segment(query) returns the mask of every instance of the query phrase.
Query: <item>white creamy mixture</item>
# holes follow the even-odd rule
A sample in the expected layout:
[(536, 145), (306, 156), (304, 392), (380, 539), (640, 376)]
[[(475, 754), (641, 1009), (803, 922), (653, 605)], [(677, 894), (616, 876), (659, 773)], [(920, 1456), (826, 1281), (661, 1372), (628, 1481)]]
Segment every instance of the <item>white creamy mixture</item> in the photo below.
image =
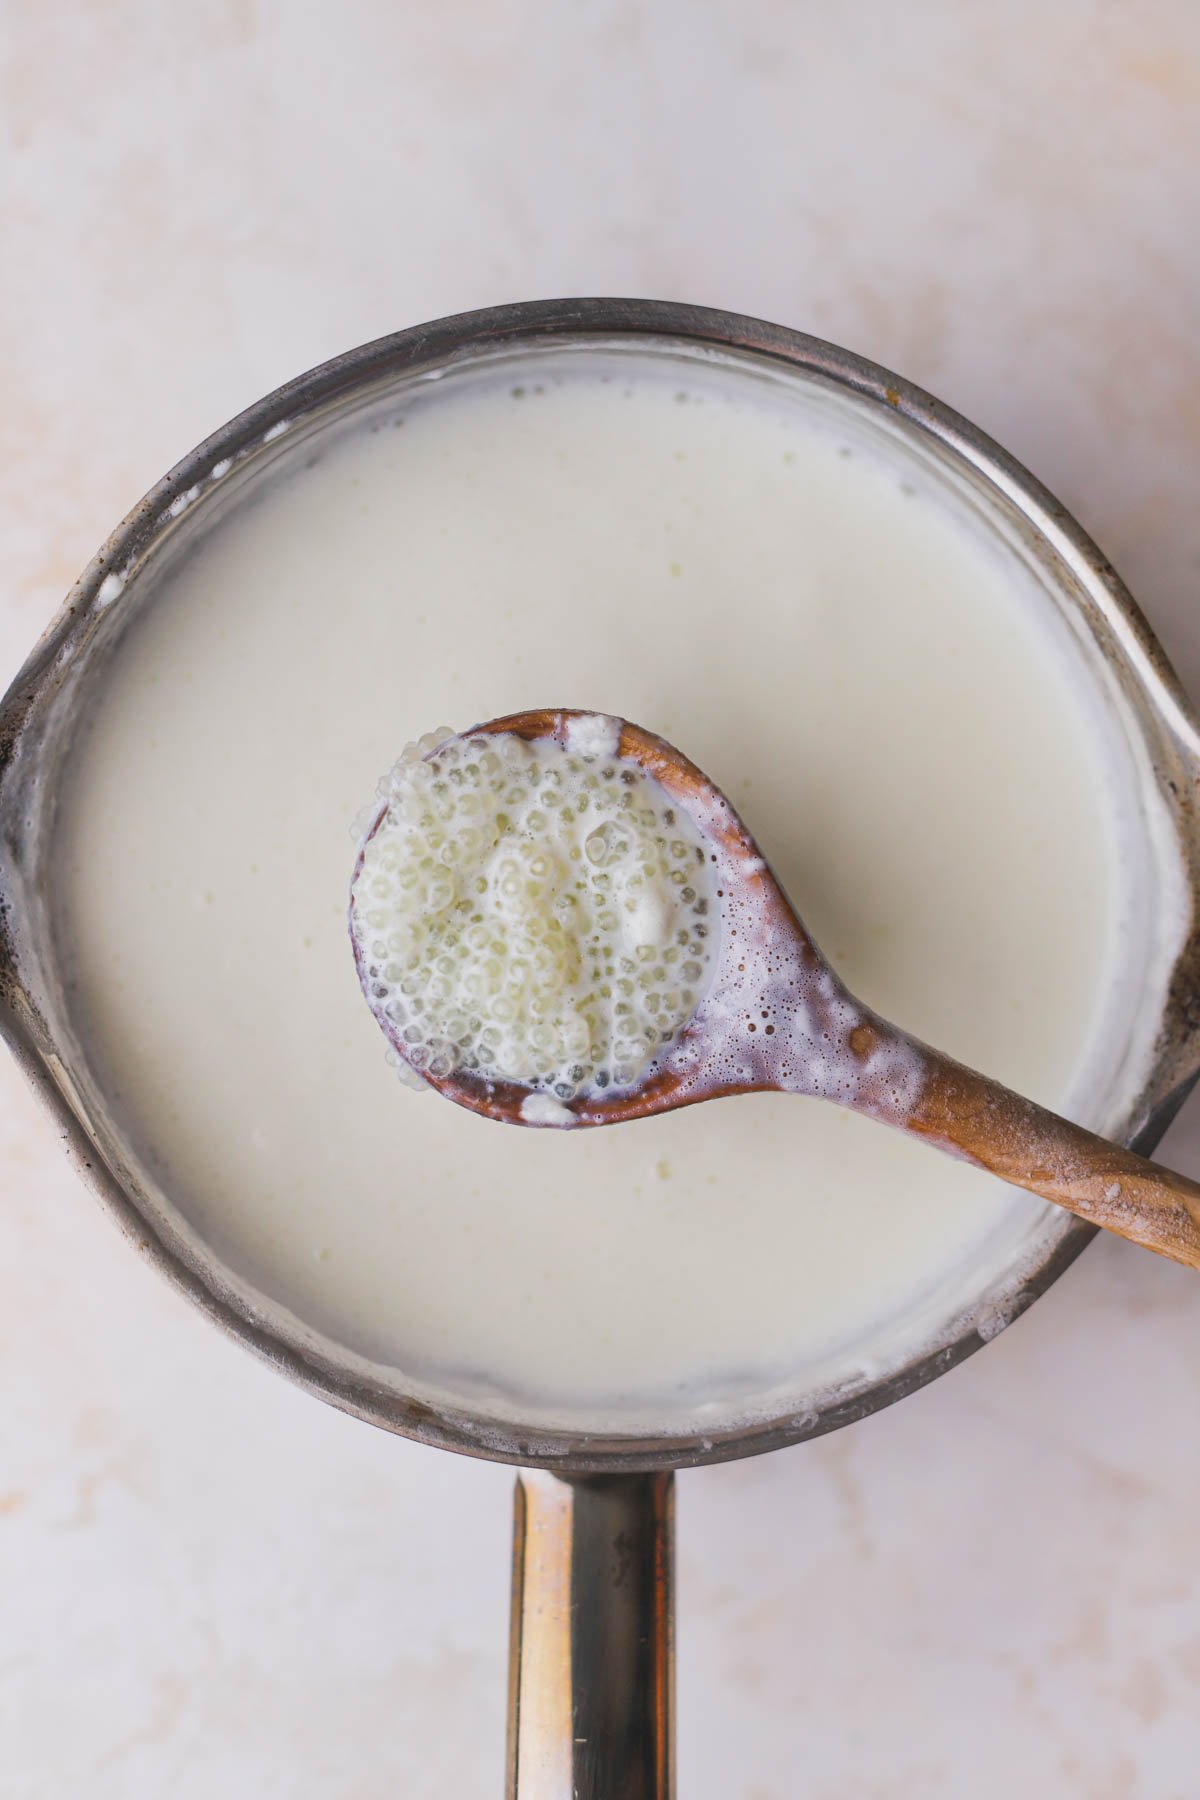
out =
[[(459, 1071), (540, 1089), (560, 1101), (630, 1087), (693, 1014), (706, 986), (710, 931), (716, 923), (709, 849), (690, 820), (646, 772), (615, 754), (619, 723), (602, 715), (572, 720), (567, 745), (513, 735), (432, 735), (408, 748), (380, 786), (353, 876), (350, 922), (362, 990), (392, 1044), (411, 1069), (441, 1079)], [(566, 1110), (531, 1107), (529, 1123), (571, 1123)]]
[[(565, 355), (425, 386), (276, 480), (216, 525), (127, 630), (88, 725), (60, 819), (60, 917), (95, 1067), (183, 1211), (241, 1275), (359, 1353), (496, 1412), (616, 1426), (745, 1414), (778, 1383), (797, 1396), (915, 1330), (942, 1288), (966, 1291), (1038, 1213), (1037, 1204), (839, 1107), (785, 1095), (757, 1094), (600, 1131), (525, 1132), (402, 1090), (361, 993), (345, 935), (350, 824), (412, 721), (485, 719), (528, 707), (567, 704), (642, 721), (682, 746), (733, 799), (829, 960), (851, 989), (887, 1017), (1030, 1095), (1098, 1123), (1094, 1080), (1127, 1045), (1122, 938), (1139, 844), (1123, 860), (1103, 714), (1041, 623), (1024, 573), (912, 464), (882, 460), (807, 396), (701, 366)], [(107, 617), (137, 600), (132, 580)]]

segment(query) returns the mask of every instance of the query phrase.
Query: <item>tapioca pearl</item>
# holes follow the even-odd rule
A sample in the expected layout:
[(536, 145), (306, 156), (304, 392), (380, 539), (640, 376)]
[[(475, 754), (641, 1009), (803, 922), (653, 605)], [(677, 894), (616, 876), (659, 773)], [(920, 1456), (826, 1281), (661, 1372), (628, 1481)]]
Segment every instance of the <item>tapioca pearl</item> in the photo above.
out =
[[(563, 1065), (586, 1030), (589, 1048), (566, 1067), (594, 1074), (602, 1065), (611, 1081), (616, 1069), (599, 1060), (605, 1043), (613, 1039), (613, 977), (633, 961), (620, 952), (635, 917), (643, 936), (651, 913), (636, 905), (631, 912), (611, 886), (610, 871), (584, 859), (581, 844), (599, 824), (610, 823), (621, 835), (616, 866), (624, 878), (636, 869), (635, 898), (671, 908), (679, 902), (667, 877), (679, 843), (674, 809), (662, 807), (661, 791), (635, 768), (598, 768), (571, 755), (547, 764), (547, 748), (469, 740), (448, 746), (428, 764), (403, 761), (384, 785), (392, 800), (376, 835), (376, 879), (391, 879), (394, 903), (414, 930), (404, 960), (404, 987), (418, 985), (428, 1003), (427, 1029), (453, 1001), (430, 975), (459, 984), (458, 1009), (443, 1020), (459, 1066), (481, 1066), (480, 1053), (500, 1073), (514, 1056), (525, 1070), (534, 1051)], [(491, 882), (478, 870), (464, 881), (460, 865), (504, 849), (505, 843), (521, 852), (527, 879), (518, 887), (507, 870)], [(644, 994), (633, 1009), (643, 1047), (660, 1041), (680, 1024), (664, 1010), (648, 1014)], [(500, 994), (518, 1009), (498, 1044), (484, 1043), (485, 1014)], [(708, 957), (669, 910), (669, 944), (649, 979), (662, 982), (666, 951), (676, 960), (682, 948)], [(374, 972), (396, 983), (399, 932), (393, 931)], [(532, 1047), (526, 1025), (535, 1015), (552, 1029)], [(495, 881), (506, 877), (511, 908), (496, 909)], [(446, 873), (455, 878), (455, 897), (432, 884)], [(581, 1022), (572, 1033), (562, 1028), (572, 1003)], [(559, 839), (552, 855), (545, 839), (552, 822)], [(532, 1013), (533, 985), (549, 991)], [(509, 813), (502, 802), (510, 793), (521, 802)], [(704, 851), (698, 843), (692, 852), (699, 867)], [(444, 902), (430, 918), (430, 899)], [(584, 1075), (568, 1076), (576, 1088)]]

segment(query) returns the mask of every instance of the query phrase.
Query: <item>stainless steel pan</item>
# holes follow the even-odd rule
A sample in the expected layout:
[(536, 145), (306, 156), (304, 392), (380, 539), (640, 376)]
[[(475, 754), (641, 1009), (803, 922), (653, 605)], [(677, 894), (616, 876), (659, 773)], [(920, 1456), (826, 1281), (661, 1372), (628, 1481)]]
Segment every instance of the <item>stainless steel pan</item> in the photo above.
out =
[[(141, 1252), (217, 1322), (311, 1392), (382, 1427), (439, 1447), (517, 1464), (508, 1787), (523, 1800), (670, 1795), (673, 1786), (672, 1521), (674, 1469), (775, 1449), (841, 1427), (901, 1398), (956, 1365), (1042, 1294), (1087, 1243), (1091, 1229), (1066, 1215), (1052, 1215), (1020, 1265), (999, 1269), (916, 1357), (846, 1382), (806, 1407), (695, 1435), (582, 1434), (495, 1419), (472, 1404), (433, 1404), (301, 1327), (268, 1297), (247, 1288), (192, 1232), (145, 1170), (88, 1066), (55, 950), (48, 859), (65, 748), (115, 636), (166, 543), (253, 486), (285, 457), (386, 395), (481, 359), (529, 360), (581, 345), (730, 363), (836, 395), (921, 452), (1038, 571), (1048, 604), (1068, 618), (1081, 652), (1103, 667), (1159, 820), (1159, 853), (1182, 861), (1194, 897), (1200, 846), (1194, 798), (1200, 778), (1200, 740), (1195, 719), (1153, 635), (1105, 558), (1058, 503), (996, 445), (930, 396), (862, 359), (801, 334), (726, 313), (638, 300), (579, 300), (508, 306), (439, 321), (349, 351), (264, 398), (201, 444), (154, 488), (107, 541), (26, 663), (0, 709), (0, 1026), (54, 1117), (79, 1168)], [(1110, 1129), (1144, 1151), (1153, 1147), (1200, 1070), (1198, 940), (1194, 922), (1175, 960), (1143, 1080)]]

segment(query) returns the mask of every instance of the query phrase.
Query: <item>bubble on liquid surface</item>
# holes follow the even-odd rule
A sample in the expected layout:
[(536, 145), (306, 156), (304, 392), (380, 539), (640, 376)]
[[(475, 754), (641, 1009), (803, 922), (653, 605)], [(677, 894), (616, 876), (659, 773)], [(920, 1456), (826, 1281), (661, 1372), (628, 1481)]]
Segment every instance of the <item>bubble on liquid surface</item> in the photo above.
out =
[(485, 1080), (516, 1082), (563, 1102), (630, 1087), (675, 1038), (702, 1000), (711, 975), (707, 925), (714, 885), (704, 838), (658, 783), (635, 763), (616, 757), (617, 723), (600, 717), (587, 731), (575, 725), (564, 748), (550, 738), (527, 742), (513, 733), (459, 737), (439, 731), (408, 747), (381, 785), (352, 884), (351, 924), (364, 990), (389, 1037), (412, 1068), (437, 1079), (466, 1070)]

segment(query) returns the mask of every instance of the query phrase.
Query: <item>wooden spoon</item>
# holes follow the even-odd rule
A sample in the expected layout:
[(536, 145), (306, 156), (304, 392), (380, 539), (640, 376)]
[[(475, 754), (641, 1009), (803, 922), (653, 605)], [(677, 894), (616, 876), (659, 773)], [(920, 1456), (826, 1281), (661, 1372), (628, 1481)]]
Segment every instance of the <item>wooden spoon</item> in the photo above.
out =
[[(619, 720), (618, 754), (649, 773), (693, 820), (710, 846), (725, 915), (710, 988), (691, 1019), (632, 1088), (574, 1099), (558, 1110), (558, 1123), (599, 1127), (737, 1093), (772, 1090), (822, 1097), (881, 1120), (1177, 1262), (1200, 1269), (1200, 1185), (1082, 1129), (911, 1037), (854, 999), (826, 963), (734, 809), (709, 780), (673, 746), (635, 725)], [(428, 1081), (450, 1100), (495, 1120), (538, 1127), (551, 1121), (522, 1115), (529, 1088), (461, 1071)], [(506, 734), (566, 742), (567, 723), (586, 714), (540, 709), (490, 721), (463, 735)], [(370, 1004), (398, 1054), (406, 1049), (363, 983)]]

